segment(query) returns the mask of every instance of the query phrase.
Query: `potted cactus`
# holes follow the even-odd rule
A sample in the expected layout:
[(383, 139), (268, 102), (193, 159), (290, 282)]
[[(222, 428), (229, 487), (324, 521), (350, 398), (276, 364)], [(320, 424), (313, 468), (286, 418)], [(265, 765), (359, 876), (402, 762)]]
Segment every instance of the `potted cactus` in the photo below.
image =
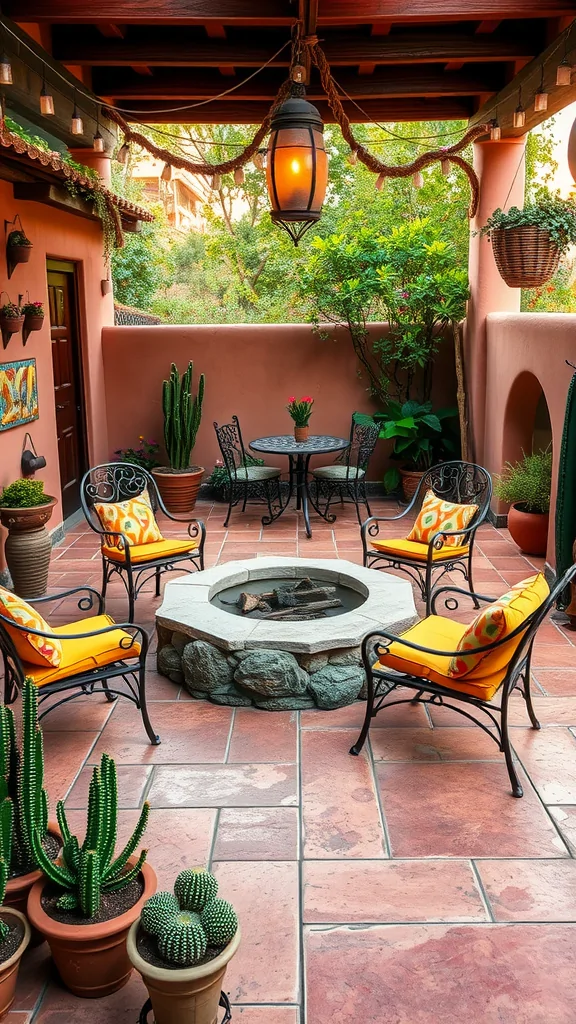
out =
[(173, 892), (158, 892), (143, 905), (140, 918), (131, 927), (127, 942), (128, 954), (132, 963), (141, 975), (148, 990), (156, 1024), (215, 1024), (223, 980), (227, 965), (238, 949), (240, 938), (240, 929), (235, 911), (228, 901), (217, 898), (218, 884), (211, 872), (199, 868), (182, 871), (176, 878)]
[(200, 375), (197, 394), (192, 396), (193, 364), (191, 360), (181, 379), (176, 365), (172, 364), (169, 380), (163, 382), (164, 439), (170, 467), (156, 467), (152, 471), (163, 501), (169, 511), (173, 513), (188, 513), (194, 508), (205, 468), (189, 465), (201, 420), (205, 381), (204, 374)]
[[(30, 889), (41, 877), (41, 871), (37, 868), (32, 847), (32, 832), (36, 833), (47, 856), (54, 861), (61, 848), (59, 829), (55, 823), (48, 823), (48, 806), (46, 792), (43, 786), (43, 740), (37, 717), (37, 691), (33, 681), (26, 679), (22, 693), (22, 736), (20, 749), (17, 743), (14, 716), (10, 708), (0, 704), (0, 802), (10, 798), (13, 811), (12, 846), (4, 904), (25, 913)], [(43, 939), (36, 933), (33, 937), (33, 944)]]
[(126, 950), (126, 937), (131, 924), (137, 919), (144, 904), (156, 889), (156, 875), (146, 862), (147, 851), (143, 850), (137, 858), (134, 854), (145, 830), (150, 806), (145, 802), (134, 832), (121, 853), (114, 859), (117, 830), (118, 799), (116, 765), (108, 755), (103, 754), (100, 764), (94, 768), (89, 791), (86, 834), (83, 844), (71, 833), (62, 802), (57, 804), (57, 816), (63, 843), (62, 859), (52, 863), (41, 845), (38, 832), (33, 830), (33, 848), (36, 861), (46, 877), (35, 883), (30, 892), (28, 903), (28, 919), (48, 940), (54, 961), (64, 984), (76, 995), (94, 998), (112, 993), (128, 982), (132, 969)]
[(5, 795), (0, 799), (0, 978), (0, 1021), (6, 1016), (14, 1000), (20, 960), (30, 941), (30, 928), (26, 919), (20, 911), (4, 905), (6, 890), (10, 869), (13, 826), (13, 804), (9, 796)]

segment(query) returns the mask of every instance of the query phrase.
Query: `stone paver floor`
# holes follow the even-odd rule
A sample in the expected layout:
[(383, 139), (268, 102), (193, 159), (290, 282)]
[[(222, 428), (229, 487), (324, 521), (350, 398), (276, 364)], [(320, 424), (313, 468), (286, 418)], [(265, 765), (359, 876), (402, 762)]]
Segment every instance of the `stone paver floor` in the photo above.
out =
[[(121, 833), (129, 832), (145, 797), (153, 807), (146, 843), (161, 886), (167, 886), (182, 867), (208, 863), (220, 879), (222, 894), (236, 904), (242, 922), (243, 943), (225, 978), (237, 1024), (534, 1024), (574, 1024), (576, 944), (576, 635), (550, 621), (541, 630), (534, 661), (535, 703), (544, 729), (531, 732), (520, 699), (514, 703), (511, 727), (526, 796), (512, 799), (503, 759), (489, 739), (448, 710), (404, 706), (380, 714), (361, 758), (347, 754), (364, 714), (360, 704), (334, 712), (275, 713), (219, 707), (191, 700), (184, 690), (156, 674), (151, 656), (148, 688), (152, 721), (163, 742), (157, 749), (148, 745), (138, 714), (129, 704), (107, 705), (99, 696), (55, 711), (45, 722), (47, 781), (51, 802), (65, 795), (73, 823), (81, 829), (91, 766), (105, 749), (119, 764)], [(307, 541), (294, 512), (263, 532), (257, 514), (235, 515), (228, 531), (223, 529), (223, 506), (198, 506), (208, 525), (207, 564), (264, 554), (336, 556), (361, 562), (360, 534), (351, 509), (343, 509), (334, 528), (314, 521), (314, 537)], [(137, 976), (118, 994), (97, 1002), (79, 1000), (63, 990), (50, 972), (46, 945), (26, 955), (10, 1024), (135, 1024), (146, 992)], [(481, 527), (475, 563), (476, 588), (497, 596), (543, 563), (521, 556), (505, 531)], [(96, 538), (80, 525), (53, 551), (52, 588), (100, 582)], [(158, 600), (145, 592), (137, 602), (137, 621), (151, 629)], [(126, 600), (116, 583), (111, 590), (107, 609), (120, 622), (126, 614)], [(69, 608), (57, 607), (52, 622), (73, 617)]]

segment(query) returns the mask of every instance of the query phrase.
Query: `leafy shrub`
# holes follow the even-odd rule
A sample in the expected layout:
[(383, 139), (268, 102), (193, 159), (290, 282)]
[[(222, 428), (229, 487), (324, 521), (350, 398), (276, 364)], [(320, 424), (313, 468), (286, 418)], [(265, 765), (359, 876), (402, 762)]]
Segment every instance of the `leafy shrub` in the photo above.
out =
[[(226, 489), (230, 481), (230, 477), (227, 469), (220, 459), (218, 460), (208, 480), (208, 483), (218, 500), (224, 500), (226, 496)], [(265, 463), (263, 459), (253, 457), (250, 454), (246, 454), (242, 463), (243, 467), (258, 466), (263, 466)]]
[(519, 504), (524, 511), (534, 513), (549, 513), (552, 476), (552, 453), (548, 451), (541, 451), (528, 455), (524, 455), (522, 459), (514, 464), (506, 463), (503, 473), (495, 479), (494, 488), (496, 495), (503, 501), (510, 504)]
[[(401, 404), (390, 401), (385, 413), (376, 413), (374, 419), (381, 421), (380, 437), (384, 439), (394, 439), (394, 445), (391, 458), (403, 462), (406, 468), (421, 471), (426, 470), (447, 454), (455, 455), (457, 446), (448, 429), (446, 422), (457, 417), (457, 410), (453, 408), (440, 409), (433, 413), (431, 401), (421, 404), (412, 400)], [(400, 474), (398, 469), (392, 467), (385, 473), (384, 482), (387, 492), (393, 491), (400, 482)]]
[(26, 508), (41, 505), (46, 503), (48, 499), (44, 492), (44, 482), (38, 480), (20, 479), (5, 487), (0, 497), (0, 506), (10, 508)]
[(157, 456), (160, 450), (160, 446), (155, 440), (146, 440), (142, 435), (139, 437), (140, 445), (139, 449), (131, 447), (120, 449), (114, 451), (114, 460), (116, 461), (129, 463), (150, 470), (160, 465)]

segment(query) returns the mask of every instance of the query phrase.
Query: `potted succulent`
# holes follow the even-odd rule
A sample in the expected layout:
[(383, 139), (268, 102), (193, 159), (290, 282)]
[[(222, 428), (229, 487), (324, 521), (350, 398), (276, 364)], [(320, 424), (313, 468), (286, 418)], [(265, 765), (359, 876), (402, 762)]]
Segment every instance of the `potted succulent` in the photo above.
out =
[[(61, 848), (60, 834), (56, 823), (48, 823), (48, 804), (43, 782), (44, 769), (42, 733), (37, 720), (37, 689), (31, 680), (25, 680), (22, 692), (22, 729), (21, 748), (17, 744), (14, 716), (10, 708), (0, 704), (0, 803), (9, 797), (13, 810), (12, 845), (4, 904), (25, 913), (30, 889), (42, 876), (37, 868), (32, 847), (31, 831), (35, 831), (47, 855), (54, 861)], [(42, 936), (34, 935), (34, 941), (42, 940)]]
[(5, 543), (5, 553), (15, 592), (24, 599), (40, 597), (46, 592), (51, 551), (51, 541), (45, 525), (50, 520), (57, 498), (44, 494), (44, 483), (38, 480), (20, 479), (7, 486), (0, 495), (0, 523), (9, 530)]
[(9, 234), (7, 240), (7, 261), (12, 271), (17, 264), (29, 262), (33, 246), (31, 242), (26, 235), (23, 229), (18, 230), (12, 230)]
[(216, 1021), (222, 984), (227, 965), (238, 949), (240, 938), (240, 929), (235, 911), (227, 901), (217, 898), (218, 884), (214, 876), (208, 871), (198, 868), (181, 872), (176, 878), (173, 892), (157, 892), (142, 908), (140, 919), (131, 926), (127, 942), (128, 954), (132, 963), (141, 975), (148, 990), (154, 1014), (155, 1024), (212, 1024)]
[(0, 982), (0, 1020), (6, 1016), (14, 1000), (18, 973), (21, 959), (30, 941), (31, 934), (29, 925), (25, 917), (20, 911), (4, 905), (6, 890), (10, 869), (13, 817), (13, 806), (10, 797), (4, 795), (0, 801)]
[(542, 188), (533, 202), (528, 203), (521, 209), (514, 207), (505, 212), (501, 208), (496, 209), (481, 230), (481, 234), (488, 234), (492, 245), (495, 262), (504, 281), (511, 287), (531, 288), (541, 286), (552, 277), (558, 268), (560, 258), (576, 241), (576, 203), (573, 198), (564, 200)]
[(5, 340), (4, 344), (6, 345), (6, 339), (9, 339), (14, 333), (19, 333), (24, 324), (24, 316), (20, 307), (11, 301), (0, 306), (0, 329)]
[(193, 397), (191, 392), (192, 384), (193, 364), (191, 360), (181, 379), (175, 363), (171, 367), (170, 379), (163, 382), (164, 438), (170, 467), (158, 467), (151, 469), (164, 503), (171, 513), (188, 513), (194, 509), (205, 468), (189, 465), (201, 420), (205, 383), (204, 374), (200, 375), (197, 394)]
[(70, 831), (62, 800), (57, 804), (57, 817), (62, 836), (63, 852), (60, 862), (53, 863), (44, 851), (37, 832), (32, 832), (35, 861), (46, 877), (35, 883), (30, 892), (28, 902), (28, 919), (46, 938), (62, 981), (74, 994), (85, 997), (101, 997), (117, 990), (129, 981), (132, 968), (126, 952), (126, 937), (131, 924), (137, 919), (144, 904), (156, 889), (156, 875), (146, 862), (147, 851), (143, 850), (137, 858), (133, 856), (145, 830), (150, 806), (145, 803), (135, 830), (121, 853), (114, 860), (118, 806), (116, 765), (108, 755), (103, 754), (99, 765), (94, 768), (89, 792), (86, 835), (83, 844)]
[(547, 546), (552, 475), (552, 454), (549, 450), (526, 455), (515, 464), (506, 463), (503, 473), (495, 479), (494, 488), (495, 493), (499, 499), (511, 505), (508, 514), (508, 529), (514, 541), (524, 553), (535, 555), (545, 555)]
[(310, 396), (304, 396), (300, 400), (296, 400), (295, 396), (291, 396), (288, 400), (287, 410), (294, 422), (294, 435), (297, 443), (302, 443), (308, 440), (309, 433), (309, 422), (312, 412), (314, 401)]
[(30, 333), (41, 330), (44, 322), (45, 314), (43, 303), (39, 300), (34, 302), (28, 302), (23, 305), (21, 311), (24, 316), (23, 335), (24, 339), (24, 343)]
[(384, 484), (387, 492), (394, 491), (401, 483), (404, 496), (407, 501), (412, 498), (425, 471), (441, 459), (443, 455), (455, 453), (457, 445), (447, 428), (446, 422), (457, 417), (457, 409), (446, 408), (433, 411), (431, 402), (421, 403), (411, 400), (401, 404), (395, 401), (389, 401), (385, 414), (376, 413), (374, 418), (381, 421), (380, 438), (394, 441), (391, 458), (404, 464), (398, 468), (392, 467), (385, 473)]

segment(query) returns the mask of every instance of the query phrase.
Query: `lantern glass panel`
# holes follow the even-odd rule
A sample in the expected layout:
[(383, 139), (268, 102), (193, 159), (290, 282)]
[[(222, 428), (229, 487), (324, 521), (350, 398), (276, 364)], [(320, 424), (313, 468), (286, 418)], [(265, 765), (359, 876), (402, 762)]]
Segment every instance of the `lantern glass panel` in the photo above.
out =
[(320, 212), (325, 195), (327, 182), (327, 160), (322, 133), (304, 128), (281, 128), (271, 136), (268, 153), (267, 170), (267, 180), (272, 209), (289, 212), (310, 210), (316, 212)]

